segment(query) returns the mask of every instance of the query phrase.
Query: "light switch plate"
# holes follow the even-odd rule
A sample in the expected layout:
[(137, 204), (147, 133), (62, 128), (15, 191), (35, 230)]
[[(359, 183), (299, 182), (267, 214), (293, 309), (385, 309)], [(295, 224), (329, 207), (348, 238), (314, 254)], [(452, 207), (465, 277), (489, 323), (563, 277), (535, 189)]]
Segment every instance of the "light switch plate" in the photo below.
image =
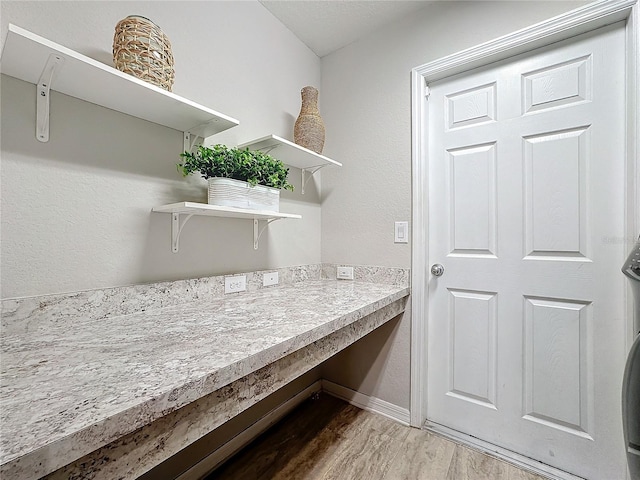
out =
[(401, 221), (395, 222), (394, 237), (394, 243), (408, 243), (408, 221)]
[(246, 290), (246, 275), (236, 275), (232, 276), (225, 276), (225, 294), (241, 292)]
[(267, 273), (263, 273), (263, 285), (264, 287), (268, 286), (277, 285), (279, 282), (279, 276), (278, 272), (271, 272)]
[(349, 280), (353, 280), (354, 278), (354, 274), (353, 267), (337, 267), (336, 275), (337, 279)]

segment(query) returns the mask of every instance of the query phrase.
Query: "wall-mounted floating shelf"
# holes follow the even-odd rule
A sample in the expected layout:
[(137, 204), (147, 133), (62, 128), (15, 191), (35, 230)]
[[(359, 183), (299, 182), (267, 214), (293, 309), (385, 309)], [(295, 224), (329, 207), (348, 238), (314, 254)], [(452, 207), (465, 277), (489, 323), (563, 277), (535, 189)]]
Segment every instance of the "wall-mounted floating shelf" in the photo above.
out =
[[(305, 191), (305, 186), (309, 179), (320, 169), (330, 165), (334, 166), (341, 167), (341, 163), (302, 147), (290, 141), (275, 135), (269, 135), (237, 146), (242, 149), (247, 148), (251, 150), (258, 150), (269, 154), (280, 160), (284, 163), (302, 170), (302, 195)], [(311, 174), (305, 179), (307, 173)]]
[(185, 150), (193, 146), (194, 137), (207, 137), (240, 124), (237, 120), (136, 78), (14, 25), (10, 23), (2, 56), (0, 72), (37, 85), (37, 114), (36, 137), (45, 143), (48, 139), (49, 109), (49, 91), (53, 90), (92, 103), (148, 121), (172, 128), (185, 133)]
[[(260, 238), (269, 224), (277, 220), (284, 219), (301, 219), (302, 215), (227, 207), (191, 202), (180, 202), (156, 207), (152, 209), (153, 212), (164, 213), (171, 213), (172, 243), (172, 252), (176, 254), (179, 250), (179, 238), (184, 226), (193, 215), (248, 219), (253, 219), (254, 227), (254, 249), (258, 249)], [(259, 226), (260, 219), (266, 222), (260, 230)], [(180, 221), (180, 215), (187, 215), (181, 223)]]

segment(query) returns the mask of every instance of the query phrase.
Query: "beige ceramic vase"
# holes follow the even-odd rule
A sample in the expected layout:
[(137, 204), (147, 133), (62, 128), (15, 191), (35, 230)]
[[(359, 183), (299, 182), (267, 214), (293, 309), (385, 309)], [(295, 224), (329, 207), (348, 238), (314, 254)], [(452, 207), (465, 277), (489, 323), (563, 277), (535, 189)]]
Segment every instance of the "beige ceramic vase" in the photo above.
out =
[(294, 142), (299, 145), (315, 152), (321, 155), (323, 149), (325, 138), (325, 127), (318, 109), (318, 90), (311, 86), (306, 86), (301, 90), (302, 102), (300, 113), (294, 125)]

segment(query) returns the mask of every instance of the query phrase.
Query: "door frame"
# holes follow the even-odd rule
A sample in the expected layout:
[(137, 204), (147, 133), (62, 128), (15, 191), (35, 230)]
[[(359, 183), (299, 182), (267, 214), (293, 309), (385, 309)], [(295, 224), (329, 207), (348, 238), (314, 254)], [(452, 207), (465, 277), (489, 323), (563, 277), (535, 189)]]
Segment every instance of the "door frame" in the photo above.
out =
[[(412, 242), (411, 282), (412, 286), (411, 305), (412, 313), (411, 322), (410, 425), (421, 428), (427, 419), (427, 388), (428, 286), (430, 260), (428, 250), (428, 162), (428, 83), (435, 81), (554, 43), (626, 19), (627, 70), (626, 75), (627, 115), (626, 130), (627, 137), (626, 154), (626, 186), (625, 239), (615, 239), (629, 244), (629, 250), (640, 232), (640, 114), (640, 95), (636, 92), (640, 86), (640, 31), (640, 9), (636, 0), (603, 0), (592, 3), (513, 33), (414, 68), (411, 73), (412, 79)], [(629, 287), (626, 292), (627, 316), (627, 351), (631, 346), (634, 335), (634, 315), (633, 300)], [(620, 266), (625, 261), (621, 257)]]

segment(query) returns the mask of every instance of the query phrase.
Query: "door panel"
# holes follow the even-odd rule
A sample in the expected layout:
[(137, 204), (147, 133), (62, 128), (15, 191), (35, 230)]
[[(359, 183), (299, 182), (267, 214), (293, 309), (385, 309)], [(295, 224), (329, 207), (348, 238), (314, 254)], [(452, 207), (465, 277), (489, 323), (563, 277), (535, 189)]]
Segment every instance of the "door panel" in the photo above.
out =
[(446, 96), (447, 105), (446, 114), (446, 123), (449, 129), (452, 129), (494, 121), (496, 117), (497, 106), (496, 105), (496, 82), (471, 88), (463, 91), (450, 94)]
[(555, 257), (565, 260), (569, 257), (589, 258), (586, 253), (587, 233), (586, 229), (588, 218), (586, 192), (586, 178), (589, 131), (589, 127), (579, 127), (573, 129), (551, 132), (523, 138), (525, 190), (524, 194), (525, 212), (525, 257)]
[(525, 323), (524, 346), (525, 351), (524, 372), (525, 383), (524, 394), (524, 419), (544, 424), (582, 437), (593, 439), (588, 433), (591, 429), (592, 420), (587, 409), (591, 391), (592, 366), (588, 360), (592, 357), (589, 327), (592, 322), (591, 315), (591, 304), (586, 302), (569, 302), (562, 299), (525, 297)]
[(453, 241), (448, 252), (455, 254), (472, 254), (495, 255), (496, 243), (496, 200), (495, 163), (496, 147), (495, 143), (466, 147), (448, 151), (451, 183), (449, 204), (452, 206), (450, 223), (452, 230), (449, 236)]
[(451, 372), (448, 395), (478, 404), (495, 410), (496, 386), (496, 292), (483, 292), (449, 289), (450, 299), (449, 317), (451, 342), (449, 353)]
[(552, 108), (591, 100), (591, 56), (586, 56), (569, 60), (557, 65), (548, 66), (536, 71), (522, 74), (524, 99), (523, 103), (524, 109), (523, 113), (531, 113)]
[(485, 67), (429, 84), (429, 260), (445, 266), (443, 277), (430, 277), (428, 288), (428, 376), (427, 411), (428, 419), (572, 473), (592, 479), (624, 479), (625, 473), (620, 416), (620, 385), (624, 362), (624, 280), (617, 269), (624, 259), (623, 245), (604, 241), (612, 237), (624, 238), (624, 166), (625, 70), (624, 27), (618, 24)]

